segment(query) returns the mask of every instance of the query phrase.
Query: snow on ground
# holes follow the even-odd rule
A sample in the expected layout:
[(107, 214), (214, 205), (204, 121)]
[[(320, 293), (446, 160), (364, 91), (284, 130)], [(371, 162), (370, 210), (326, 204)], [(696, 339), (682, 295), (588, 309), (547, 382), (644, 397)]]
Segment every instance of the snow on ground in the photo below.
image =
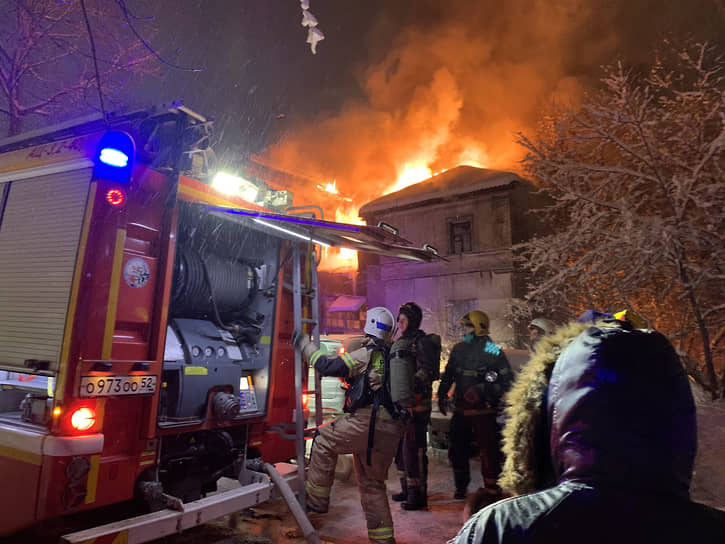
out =
[(695, 463), (695, 470), (691, 487), (691, 496), (694, 501), (701, 502), (710, 506), (725, 510), (725, 401), (721, 400), (713, 402), (705, 399), (696, 390), (695, 394), (697, 405), (698, 427), (698, 452)]
[[(445, 450), (430, 449), (430, 482), (429, 509), (425, 511), (407, 512), (401, 510), (398, 503), (390, 502), (394, 519), (396, 540), (400, 544), (411, 544), (421, 542), (442, 543), (456, 534), (462, 524), (463, 502), (452, 500), (453, 484)], [(267, 544), (271, 543), (300, 544), (304, 541), (285, 503), (279, 500), (262, 505), (232, 520), (224, 519), (191, 532), (162, 540), (166, 544)], [(699, 446), (691, 490), (692, 500), (725, 510), (725, 401), (711, 402), (703, 391), (696, 391)], [(314, 515), (312, 521), (324, 543), (351, 544), (367, 541), (365, 526), (354, 475), (350, 470), (342, 470), (342, 479), (336, 480), (330, 512), (325, 515)], [(476, 460), (471, 462), (472, 481), (469, 492), (481, 484)], [(392, 466), (387, 486), (391, 493), (397, 491), (398, 482)]]

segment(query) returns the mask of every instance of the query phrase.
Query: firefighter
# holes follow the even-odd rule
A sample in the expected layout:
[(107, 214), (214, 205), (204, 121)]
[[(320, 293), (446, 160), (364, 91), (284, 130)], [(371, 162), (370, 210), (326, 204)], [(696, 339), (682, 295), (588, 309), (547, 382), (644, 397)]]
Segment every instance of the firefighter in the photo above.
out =
[(536, 345), (542, 337), (553, 334), (557, 326), (553, 322), (545, 318), (539, 317), (534, 319), (529, 323), (528, 328), (530, 335), (530, 342), (529, 344), (531, 351), (534, 351)]
[[(306, 485), (307, 510), (319, 513), (327, 513), (329, 505), (331, 488), (338, 455), (352, 454), (363, 507), (367, 522), (369, 541), (379, 544), (394, 544), (393, 523), (388, 502), (385, 480), (403, 429), (402, 415), (405, 411), (396, 403), (409, 397), (412, 384), (395, 383), (405, 374), (398, 372), (394, 374), (388, 366), (389, 345), (394, 325), (394, 315), (384, 307), (376, 307), (368, 310), (364, 327), (365, 337), (362, 347), (336, 357), (329, 357), (305, 337), (300, 337), (296, 343), (305, 359), (323, 375), (343, 377), (350, 383), (345, 401), (346, 414), (319, 428), (312, 445)], [(399, 396), (391, 395), (391, 388)]]
[(395, 364), (396, 368), (406, 368), (414, 383), (413, 396), (410, 400), (412, 416), (406, 423), (395, 458), (395, 462), (401, 485), (401, 492), (393, 495), (393, 500), (402, 502), (401, 507), (406, 510), (417, 510), (427, 507), (427, 481), (428, 469), (427, 446), (427, 430), (430, 422), (432, 399), (432, 380), (437, 377), (437, 368), (439, 364), (439, 352), (425, 333), (419, 328), (422, 320), (422, 309), (412, 301), (400, 306), (397, 321), (396, 339), (391, 349), (391, 365)]
[(453, 347), (438, 390), (439, 410), (446, 416), (449, 403), (448, 390), (455, 383), (452, 417), (450, 427), (449, 457), (453, 470), (455, 489), (454, 499), (465, 500), (470, 479), (469, 459), (474, 435), (478, 443), (485, 492), (496, 498), (501, 497), (497, 481), (501, 468), (502, 457), (499, 445), (500, 428), (497, 417), (503, 396), (510, 386), (513, 377), (511, 368), (505, 354), (488, 336), (489, 322), (488, 316), (483, 312), (475, 310), (467, 313), (458, 321), (463, 325), (464, 340)]

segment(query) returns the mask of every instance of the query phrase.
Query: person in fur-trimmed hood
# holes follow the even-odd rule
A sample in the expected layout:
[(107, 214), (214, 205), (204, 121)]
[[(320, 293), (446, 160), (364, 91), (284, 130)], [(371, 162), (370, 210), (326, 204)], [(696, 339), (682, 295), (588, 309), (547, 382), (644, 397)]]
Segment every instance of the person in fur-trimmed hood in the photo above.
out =
[(503, 432), (505, 461), (499, 484), (514, 496), (488, 506), (472, 517), (451, 542), (457, 544), (523, 543), (640, 543), (725, 542), (725, 512), (690, 501), (689, 489), (696, 449), (695, 406), (687, 378), (672, 344), (658, 332), (633, 328), (628, 322), (599, 314), (595, 323), (572, 323), (558, 329), (554, 335), (543, 338), (509, 393), (506, 411), (508, 420)]

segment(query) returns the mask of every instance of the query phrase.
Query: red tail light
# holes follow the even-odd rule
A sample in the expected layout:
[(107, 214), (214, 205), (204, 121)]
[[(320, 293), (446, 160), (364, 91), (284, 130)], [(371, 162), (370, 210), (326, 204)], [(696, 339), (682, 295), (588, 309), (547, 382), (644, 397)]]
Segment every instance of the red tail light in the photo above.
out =
[(309, 395), (306, 393), (305, 392), (302, 396), (302, 405), (303, 409), (306, 409), (308, 404), (309, 399)]
[(81, 407), (74, 411), (71, 416), (71, 426), (77, 431), (87, 431), (93, 428), (96, 422), (96, 412), (92, 408), (86, 407)]

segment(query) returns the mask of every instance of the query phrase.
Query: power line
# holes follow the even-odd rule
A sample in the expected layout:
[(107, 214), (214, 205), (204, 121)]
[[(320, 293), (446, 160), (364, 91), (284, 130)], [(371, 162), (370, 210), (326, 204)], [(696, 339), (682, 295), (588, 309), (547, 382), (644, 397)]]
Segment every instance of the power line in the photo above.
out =
[(107, 114), (105, 108), (100, 76), (94, 39), (85, 4), (85, 0), (80, 0), (83, 15), (90, 43), (94, 66), (95, 75), (101, 110), (103, 116), (104, 124), (107, 124)]

